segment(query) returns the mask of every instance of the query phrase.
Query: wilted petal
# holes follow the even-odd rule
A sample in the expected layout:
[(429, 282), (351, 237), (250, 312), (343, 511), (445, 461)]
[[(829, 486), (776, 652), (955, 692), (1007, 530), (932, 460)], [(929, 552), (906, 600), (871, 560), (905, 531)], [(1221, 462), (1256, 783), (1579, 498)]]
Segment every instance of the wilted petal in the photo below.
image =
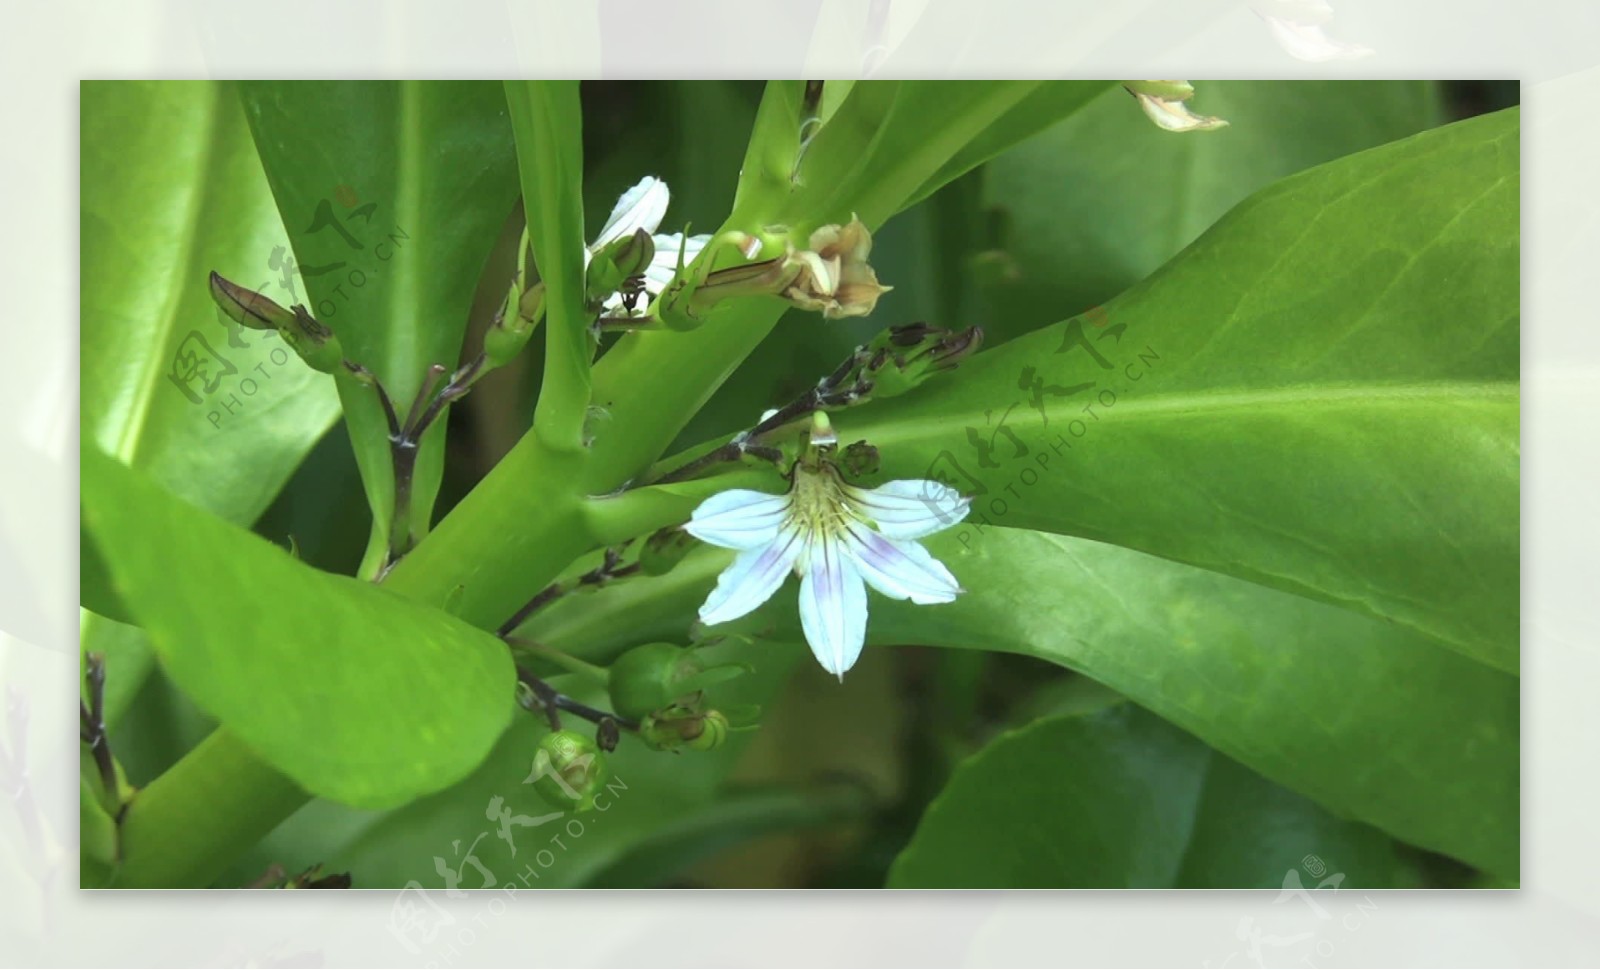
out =
[(855, 503), (859, 512), (871, 521), (884, 536), (899, 540), (918, 539), (954, 525), (965, 518), (970, 501), (954, 489), (939, 482), (930, 480), (895, 480), (870, 490), (846, 487), (846, 492)]
[(862, 578), (877, 591), (893, 599), (906, 600), (922, 605), (952, 602), (962, 590), (953, 575), (917, 542), (892, 540), (877, 534), (864, 526), (857, 525), (850, 528), (853, 540), (849, 549)]
[(799, 593), (799, 610), (804, 634), (815, 656), (824, 668), (841, 679), (857, 660), (863, 647), (867, 614), (865, 587), (852, 559), (844, 553), (840, 543), (830, 537), (811, 545)]
[(684, 529), (700, 540), (716, 546), (738, 550), (748, 550), (771, 544), (777, 539), (789, 502), (788, 495), (776, 495), (745, 489), (730, 489), (708, 498), (695, 509)]
[(781, 585), (793, 566), (802, 546), (795, 534), (791, 532), (765, 546), (741, 552), (719, 577), (718, 584), (699, 610), (699, 619), (708, 626), (730, 621), (746, 615), (766, 602)]
[(1220, 118), (1195, 114), (1190, 111), (1185, 101), (1165, 99), (1136, 91), (1135, 96), (1147, 116), (1160, 127), (1168, 131), (1183, 132), (1215, 129), (1227, 126), (1228, 122)]
[(610, 242), (631, 234), (641, 228), (653, 234), (664, 218), (670, 199), (669, 189), (665, 182), (653, 176), (647, 176), (621, 196), (605, 224), (589, 247), (591, 251), (596, 251)]
[(682, 233), (654, 235), (655, 256), (644, 274), (647, 293), (658, 296), (672, 280), (676, 274), (681, 246), (684, 266), (689, 266), (712, 238), (708, 233), (685, 238)]

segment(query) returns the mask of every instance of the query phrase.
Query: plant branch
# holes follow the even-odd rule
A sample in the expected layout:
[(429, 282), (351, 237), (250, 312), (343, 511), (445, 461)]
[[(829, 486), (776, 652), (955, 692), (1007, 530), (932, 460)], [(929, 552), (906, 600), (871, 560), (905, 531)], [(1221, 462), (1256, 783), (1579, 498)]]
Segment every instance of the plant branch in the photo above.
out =
[(847, 406), (863, 398), (871, 389), (871, 383), (859, 372), (870, 357), (866, 347), (860, 346), (830, 374), (812, 387), (747, 430), (736, 435), (725, 444), (677, 468), (648, 479), (641, 484), (667, 484), (687, 480), (716, 465), (738, 461), (748, 454), (778, 464), (782, 459), (782, 451), (763, 442), (788, 425), (817, 410)]
[(570, 583), (554, 582), (539, 591), (528, 602), (497, 628), (496, 634), (504, 640), (526, 621), (536, 611), (575, 589), (585, 586), (602, 586), (612, 581), (636, 574), (640, 568), (637, 562), (625, 566), (619, 565), (624, 546), (607, 549), (601, 565), (581, 575)]
[[(96, 651), (85, 654), (89, 695), (87, 703), (80, 699), (80, 740), (89, 746), (105, 791), (110, 799), (120, 803), (121, 797), (114, 757), (111, 751), (104, 716), (105, 657)], [(116, 816), (119, 821), (126, 808), (124, 803)]]
[(607, 722), (631, 732), (637, 732), (640, 726), (638, 722), (586, 704), (560, 692), (527, 668), (519, 664), (516, 669), (519, 683), (526, 687), (537, 703), (538, 711), (545, 715), (553, 732), (561, 729), (558, 711), (570, 713), (604, 728)]

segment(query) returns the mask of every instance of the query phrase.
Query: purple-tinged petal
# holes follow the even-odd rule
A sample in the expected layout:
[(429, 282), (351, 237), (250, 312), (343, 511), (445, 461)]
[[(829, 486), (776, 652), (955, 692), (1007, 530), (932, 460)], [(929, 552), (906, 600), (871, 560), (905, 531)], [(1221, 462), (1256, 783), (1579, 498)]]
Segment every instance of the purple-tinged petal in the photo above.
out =
[(799, 610), (803, 631), (815, 657), (826, 670), (841, 679), (858, 659), (864, 643), (867, 609), (864, 584), (850, 556), (844, 553), (841, 542), (825, 536), (821, 541), (811, 546), (799, 592)]
[(740, 550), (754, 549), (775, 542), (789, 505), (788, 495), (776, 495), (745, 489), (730, 489), (708, 498), (695, 509), (684, 529), (700, 540), (719, 547)]
[(846, 492), (854, 504), (857, 512), (875, 526), (877, 531), (890, 538), (900, 540), (918, 539), (955, 525), (966, 516), (970, 500), (962, 497), (956, 490), (939, 482), (930, 480), (894, 480), (870, 490), (846, 486)]
[(784, 533), (780, 539), (764, 547), (741, 552), (720, 576), (717, 585), (699, 610), (699, 619), (708, 626), (739, 619), (764, 604), (777, 590), (793, 567), (802, 545), (793, 533)]
[(887, 597), (923, 605), (952, 602), (962, 590), (958, 582), (945, 566), (931, 556), (919, 543), (909, 540), (899, 541), (886, 538), (861, 525), (851, 526), (852, 541), (848, 548), (862, 578), (873, 588)]

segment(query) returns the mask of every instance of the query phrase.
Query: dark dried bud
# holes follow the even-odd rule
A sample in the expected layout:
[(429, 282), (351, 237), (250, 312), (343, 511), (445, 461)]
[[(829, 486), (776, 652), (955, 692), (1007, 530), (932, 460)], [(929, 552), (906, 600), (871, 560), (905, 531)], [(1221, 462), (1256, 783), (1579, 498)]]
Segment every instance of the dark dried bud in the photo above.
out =
[(847, 475), (853, 478), (858, 478), (875, 474), (880, 468), (880, 454), (877, 448), (862, 439), (846, 447), (842, 453), (841, 464)]

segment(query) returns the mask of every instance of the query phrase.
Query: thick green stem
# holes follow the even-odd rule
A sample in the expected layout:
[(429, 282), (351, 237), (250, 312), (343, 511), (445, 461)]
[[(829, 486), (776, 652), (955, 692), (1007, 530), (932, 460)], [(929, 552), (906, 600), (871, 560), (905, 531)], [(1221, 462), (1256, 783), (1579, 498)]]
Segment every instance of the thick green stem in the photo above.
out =
[(530, 240), (537, 268), (545, 288), (546, 338), (545, 370), (533, 431), (556, 451), (579, 451), (582, 447), (583, 427), (590, 398), (590, 367), (593, 351), (588, 329), (593, 316), (586, 311), (583, 281), (582, 147), (579, 93), (577, 81), (508, 81), (506, 91), (516, 143)]
[(226, 869), (241, 848), (256, 843), (311, 797), (261, 760), (230, 732), (219, 728), (142, 791), (132, 801), (122, 822), (122, 863), (113, 884), (120, 887), (157, 888), (208, 886)]

